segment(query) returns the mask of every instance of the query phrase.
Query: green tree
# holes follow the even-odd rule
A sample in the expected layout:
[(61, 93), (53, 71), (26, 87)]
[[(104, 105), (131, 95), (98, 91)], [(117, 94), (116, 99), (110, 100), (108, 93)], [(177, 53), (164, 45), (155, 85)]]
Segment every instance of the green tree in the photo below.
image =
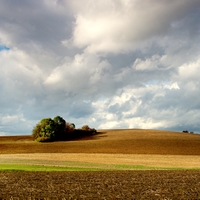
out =
[(32, 136), (38, 141), (45, 141), (54, 140), (56, 136), (56, 123), (50, 118), (45, 118), (41, 120), (34, 128), (32, 132)]
[(38, 123), (34, 128), (32, 131), (32, 136), (35, 140), (40, 137), (41, 137), (41, 132), (40, 134), (41, 129), (41, 125)]
[(66, 122), (62, 117), (58, 116), (57, 116), (56, 117), (55, 116), (53, 120), (55, 123), (56, 130), (55, 128), (55, 130), (56, 134), (55, 132), (56, 136), (56, 139), (61, 139), (65, 137), (66, 135), (67, 130), (66, 129)]

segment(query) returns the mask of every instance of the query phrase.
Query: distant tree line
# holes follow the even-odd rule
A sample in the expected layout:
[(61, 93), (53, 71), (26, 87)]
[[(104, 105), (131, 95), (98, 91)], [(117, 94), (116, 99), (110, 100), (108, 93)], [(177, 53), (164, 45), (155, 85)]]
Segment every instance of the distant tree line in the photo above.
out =
[(79, 129), (75, 129), (75, 124), (66, 122), (62, 117), (58, 116), (57, 116), (52, 119), (50, 118), (45, 118), (41, 120), (40, 121), (33, 129), (32, 132), (32, 136), (36, 141), (41, 142), (46, 142), (63, 140), (67, 140), (74, 139), (80, 137), (96, 134), (96, 130), (94, 128), (90, 128), (88, 125), (84, 125), (83, 127)]

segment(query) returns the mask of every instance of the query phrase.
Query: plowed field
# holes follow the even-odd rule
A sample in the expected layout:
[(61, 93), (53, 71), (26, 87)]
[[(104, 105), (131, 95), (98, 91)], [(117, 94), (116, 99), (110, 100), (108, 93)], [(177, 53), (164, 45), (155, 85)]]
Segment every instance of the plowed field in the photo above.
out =
[(0, 199), (41, 199), (45, 200), (50, 199), (91, 199), (89, 200), (98, 199), (134, 199), (138, 200), (143, 199), (157, 199), (162, 200), (171, 199), (196, 200), (200, 199), (200, 176), (198, 171), (123, 171), (117, 172), (50, 172), (43, 172), (29, 173), (25, 172), (17, 173), (5, 172), (0, 173)]

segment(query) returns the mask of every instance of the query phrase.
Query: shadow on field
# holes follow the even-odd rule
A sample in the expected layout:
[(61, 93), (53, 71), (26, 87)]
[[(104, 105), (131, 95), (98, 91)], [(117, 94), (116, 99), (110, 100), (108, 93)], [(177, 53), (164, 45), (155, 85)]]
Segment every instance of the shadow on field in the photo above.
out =
[(78, 140), (76, 141), (85, 140), (98, 140), (102, 138), (107, 137), (106, 133), (108, 132), (97, 132), (94, 134), (90, 135), (76, 136), (72, 137), (69, 139), (67, 140), (69, 141), (74, 140), (72, 141)]
[[(97, 132), (93, 133), (89, 131), (75, 130), (65, 137), (54, 141), (46, 141), (48, 142), (55, 143), (53, 142), (71, 141), (88, 140), (98, 140), (102, 138), (107, 137), (107, 132)], [(22, 143), (27, 142), (34, 141), (34, 137), (33, 139), (32, 135), (21, 135), (17, 136), (0, 136), (0, 142), (3, 143), (11, 143), (9, 142)]]

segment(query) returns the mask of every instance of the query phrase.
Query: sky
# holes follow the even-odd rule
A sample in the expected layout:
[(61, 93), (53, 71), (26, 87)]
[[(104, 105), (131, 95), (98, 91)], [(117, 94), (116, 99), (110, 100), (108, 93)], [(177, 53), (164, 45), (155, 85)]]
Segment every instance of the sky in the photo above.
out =
[(31, 134), (33, 127), (43, 118), (53, 118), (57, 116), (63, 117), (67, 122), (76, 124), (77, 129), (85, 125), (98, 129), (124, 129), (128, 128), (151, 129), (178, 131), (187, 130), (200, 133), (200, 15), (200, 0), (102, 0), (98, 1), (87, 0), (0, 0), (0, 135), (12, 135)]

